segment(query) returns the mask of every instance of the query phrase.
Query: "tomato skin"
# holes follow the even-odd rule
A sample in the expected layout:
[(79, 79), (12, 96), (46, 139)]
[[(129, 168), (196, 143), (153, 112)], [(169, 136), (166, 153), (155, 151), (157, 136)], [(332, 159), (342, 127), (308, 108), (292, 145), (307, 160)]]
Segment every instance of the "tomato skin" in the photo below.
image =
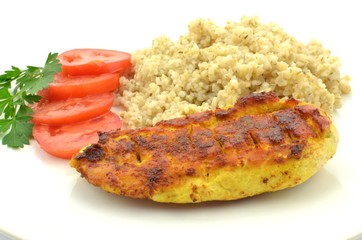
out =
[(34, 139), (35, 139), (43, 150), (52, 155), (61, 158), (70, 159), (72, 155), (80, 151), (84, 147), (92, 143), (96, 143), (98, 140), (98, 132), (103, 132), (122, 128), (122, 122), (119, 116), (112, 112), (109, 112), (101, 116), (84, 121), (71, 124), (67, 124), (56, 126), (41, 124), (34, 125), (33, 132)]
[(54, 99), (64, 99), (71, 98), (84, 97), (88, 95), (94, 95), (109, 92), (118, 89), (120, 84), (119, 80), (120, 76), (119, 73), (107, 73), (99, 75), (89, 75), (75, 76), (65, 75), (59, 72), (54, 78), (53, 82), (49, 84), (48, 88), (49, 94), (49, 98)]
[(131, 55), (128, 53), (119, 51), (102, 49), (74, 49), (62, 53), (58, 57), (62, 66), (62, 71), (64, 75), (70, 75), (74, 76), (83, 75), (97, 75), (105, 73), (113, 73), (117, 72), (121, 74), (125, 72), (129, 72), (132, 66), (131, 61)]
[(44, 124), (55, 125), (73, 123), (89, 119), (103, 114), (109, 111), (113, 105), (114, 97), (113, 93), (109, 92), (109, 93), (100, 94), (96, 95), (90, 95), (83, 98), (69, 98), (65, 100), (51, 100), (45, 101), (32, 107), (34, 113), (32, 117), (33, 124)]

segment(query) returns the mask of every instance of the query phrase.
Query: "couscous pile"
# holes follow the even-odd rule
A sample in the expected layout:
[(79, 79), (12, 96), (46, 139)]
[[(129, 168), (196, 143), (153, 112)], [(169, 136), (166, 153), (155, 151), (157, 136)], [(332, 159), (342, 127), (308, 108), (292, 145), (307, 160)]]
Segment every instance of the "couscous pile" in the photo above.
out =
[(349, 76), (341, 76), (339, 69), (341, 63), (336, 56), (332, 56), (330, 51), (323, 48), (320, 42), (313, 40), (306, 44), (296, 39), (274, 23), (262, 24), (257, 17), (242, 17), (240, 22), (228, 21), (225, 26), (218, 26), (210, 20), (198, 19), (190, 23), (189, 32), (174, 42), (166, 36), (159, 37), (154, 40), (151, 47), (137, 51), (132, 56), (135, 75), (130, 79), (121, 77), (123, 87), (120, 99), (126, 110), (120, 113), (125, 123), (131, 128), (153, 125), (159, 121), (179, 117), (206, 110), (231, 106), (241, 97), (252, 92), (273, 91), (280, 97), (289, 97), (315, 104), (331, 114), (335, 109), (340, 107), (342, 95), (350, 92)]

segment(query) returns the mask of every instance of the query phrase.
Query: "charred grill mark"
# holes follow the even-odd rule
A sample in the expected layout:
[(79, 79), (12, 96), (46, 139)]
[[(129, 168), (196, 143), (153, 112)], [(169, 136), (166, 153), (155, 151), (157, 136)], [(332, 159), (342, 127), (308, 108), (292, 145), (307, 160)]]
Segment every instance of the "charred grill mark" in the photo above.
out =
[(141, 146), (147, 148), (151, 148), (148, 146), (148, 142), (142, 137), (144, 136), (138, 135), (134, 138), (132, 138), (136, 143), (137, 145), (141, 147)]
[(285, 102), (285, 106), (288, 108), (293, 108), (299, 104), (301, 102), (293, 98), (288, 98)]
[(170, 134), (165, 134), (165, 133), (150, 135), (152, 136), (148, 138), (150, 143), (151, 146), (152, 144), (152, 149), (157, 151), (161, 151), (163, 152), (168, 150), (168, 145), (170, 141), (171, 135), (171, 132), (169, 132)]
[(152, 150), (143, 149), (144, 153), (141, 154), (148, 154), (148, 155), (156, 153), (161, 153), (166, 156), (170, 162), (182, 162), (186, 161), (191, 158), (194, 150), (192, 145), (190, 136), (189, 132), (192, 127), (191, 125), (186, 128), (182, 128), (170, 129), (158, 135), (151, 136), (147, 137), (152, 141), (155, 146)]
[(154, 126), (159, 127), (170, 127), (177, 128), (186, 126), (190, 124), (190, 120), (186, 117), (182, 118), (178, 118), (167, 120), (161, 121), (159, 122)]
[(253, 119), (253, 128), (256, 128), (256, 130), (263, 130), (268, 128), (272, 126), (271, 122), (270, 122), (271, 120), (268, 115), (264, 115), (266, 116), (255, 116)]
[(262, 92), (260, 93), (253, 93), (248, 95), (248, 96), (241, 98), (237, 101), (236, 106), (243, 108), (247, 107), (251, 107), (260, 104), (267, 103), (271, 104), (270, 103), (278, 102), (279, 100), (279, 99), (274, 93), (270, 92), (264, 93), (266, 92)]
[(116, 139), (108, 136), (108, 137), (105, 144), (98, 144), (103, 147), (106, 152), (107, 153), (111, 153), (113, 154), (106, 154), (103, 158), (107, 161), (115, 161), (118, 165), (122, 165), (126, 163), (134, 163), (138, 160), (136, 155), (138, 152), (137, 147), (138, 149), (137, 142), (133, 141), (128, 137), (124, 135), (117, 136)]
[(214, 137), (210, 129), (197, 126), (193, 126), (193, 130), (191, 136), (191, 142), (193, 146), (195, 156), (194, 159), (198, 159), (202, 160), (202, 159), (215, 157), (216, 154), (218, 154), (217, 146), (215, 143)]
[(302, 155), (302, 152), (304, 148), (305, 144), (303, 143), (295, 142), (297, 143), (293, 143), (290, 147), (290, 153), (288, 157), (289, 158), (293, 158), (300, 159)]
[(186, 135), (180, 135), (176, 136), (176, 145), (175, 143), (176, 147), (178, 153), (179, 152), (183, 150), (184, 148), (184, 146), (189, 144), (189, 138), (187, 137), (187, 133)]
[(84, 151), (76, 156), (76, 160), (85, 159), (89, 161), (97, 161), (102, 160), (102, 159), (105, 155), (105, 153), (101, 145), (99, 144), (92, 144), (84, 149)]
[(303, 149), (303, 146), (299, 144), (294, 144), (296, 145), (292, 145), (291, 148), (291, 155), (294, 156), (298, 156), (298, 158), (301, 154)]
[(309, 118), (314, 122), (320, 132), (322, 133), (330, 126), (331, 122), (327, 117), (321, 115), (319, 109), (311, 105), (304, 105), (300, 106), (296, 106), (295, 109), (296, 111), (302, 118), (306, 120)]
[(116, 153), (114, 154), (125, 156), (123, 155), (131, 154), (135, 153), (136, 144), (134, 141), (124, 138), (116, 140), (109, 138), (108, 143), (108, 147), (109, 147), (111, 152)]
[(229, 139), (233, 147), (237, 147), (241, 148), (246, 147), (254, 147), (255, 143), (250, 134), (249, 134), (245, 131), (242, 129), (238, 131), (235, 134), (230, 136)]
[(254, 143), (250, 133), (249, 133), (253, 126), (252, 123), (252, 117), (246, 116), (234, 121), (227, 121), (218, 125), (214, 130), (215, 134), (215, 141), (219, 143), (223, 151), (227, 149), (235, 148), (238, 149), (254, 147)]
[(288, 137), (281, 129), (270, 115), (263, 115), (259, 116), (255, 116), (254, 121), (254, 128), (251, 129), (253, 129), (252, 134), (256, 141), (254, 142), (257, 142), (261, 144), (269, 144), (274, 145), (282, 143), (286, 141)]
[(149, 151), (158, 150), (159, 146), (158, 141), (160, 136), (158, 135), (146, 136), (138, 135), (135, 139), (140, 149), (141, 150)]
[(269, 140), (272, 144), (279, 144), (285, 141), (285, 139), (284, 135), (279, 127), (272, 127), (274, 128), (270, 128), (265, 134), (265, 135)]
[(146, 159), (152, 159), (154, 154), (163, 153), (161, 154), (166, 155), (169, 153), (173, 153), (183, 151), (178, 149), (177, 151), (175, 142), (176, 142), (175, 136), (171, 135), (171, 130), (166, 131), (162, 131), (161, 132), (162, 128), (155, 128), (153, 133), (146, 131), (145, 132), (139, 131), (137, 135), (133, 135), (131, 138), (134, 142), (136, 146), (136, 160), (141, 163)]
[(193, 141), (193, 146), (194, 144), (195, 148), (202, 149), (212, 147), (214, 146), (214, 140), (213, 135), (210, 129), (207, 129), (197, 128), (196, 131), (194, 130), (192, 135), (191, 137)]
[(195, 168), (190, 168), (186, 169), (186, 175), (189, 176), (193, 176), (194, 175), (196, 171)]
[(99, 140), (98, 141), (99, 143), (104, 144), (106, 143), (108, 135), (108, 132), (97, 132)]
[(291, 136), (291, 139), (300, 138), (305, 139), (309, 137), (316, 137), (315, 133), (304, 119), (299, 116), (293, 109), (290, 109), (286, 110), (281, 110), (274, 113), (273, 116), (274, 119), (279, 126)]
[(282, 110), (274, 113), (273, 116), (276, 122), (282, 125), (288, 130), (293, 130), (295, 127), (297, 119), (297, 115), (295, 113), (292, 109), (287, 109), (289, 110)]
[(242, 117), (236, 121), (236, 124), (239, 129), (245, 129), (243, 130), (248, 131), (254, 127), (254, 121), (253, 123), (254, 119), (253, 121), (254, 118), (250, 116), (245, 116), (243, 117)]
[(135, 142), (124, 139), (123, 141), (119, 141), (119, 146), (122, 150), (122, 153), (132, 153), (134, 152), (136, 147), (136, 143)]
[(160, 167), (156, 166), (158, 167), (154, 167), (147, 169), (146, 170), (146, 180), (147, 178), (146, 186), (150, 189), (150, 193), (152, 194), (155, 188), (155, 184), (157, 184), (160, 180), (162, 173), (163, 175), (164, 170)]
[(187, 136), (189, 144), (190, 143), (191, 149), (193, 152), (194, 148), (194, 145), (192, 143), (193, 126), (193, 125), (190, 124), (189, 126)]
[(236, 111), (236, 109), (234, 108), (230, 108), (228, 109), (216, 109), (215, 112), (215, 117), (218, 119), (223, 120), (228, 118), (232, 116)]
[(241, 129), (242, 130), (237, 131), (233, 134), (229, 135), (220, 135), (219, 138), (223, 139), (223, 145), (225, 149), (235, 148), (238, 149), (247, 149), (254, 146), (254, 142), (252, 138), (248, 133)]
[(190, 123), (197, 124), (202, 124), (206, 122), (212, 118), (214, 114), (214, 112), (210, 111), (206, 111), (204, 112), (196, 113), (188, 116), (186, 117)]
[[(227, 161), (226, 157), (227, 158), (224, 154), (219, 154), (221, 155), (217, 155), (215, 158), (215, 160), (214, 165), (218, 167), (222, 167), (222, 166), (226, 165), (226, 159)], [(209, 174), (209, 170), (207, 170), (207, 173), (206, 175), (208, 178)]]
[[(289, 109), (290, 110), (280, 110), (270, 114), (264, 115), (257, 115), (245, 116), (233, 121), (229, 121), (221, 122), (215, 129), (215, 139), (223, 150), (229, 148), (234, 148), (239, 146), (246, 147), (259, 147), (265, 144), (269, 146), (292, 142), (293, 139), (300, 138), (316, 137), (316, 135), (304, 120), (297, 115), (294, 111)], [(295, 100), (289, 104), (296, 104)]]
[(170, 136), (172, 136), (169, 140), (165, 145), (165, 150), (166, 154), (172, 162), (177, 163), (183, 162), (188, 160), (192, 155), (192, 151), (193, 151), (191, 142), (189, 138), (188, 129), (184, 128), (182, 129), (177, 129), (171, 132), (170, 131)]
[(175, 131), (174, 136), (174, 140), (170, 142), (170, 152), (174, 154), (178, 154), (188, 152), (190, 152), (191, 149), (190, 148), (191, 143), (188, 135), (188, 131), (186, 130), (182, 130), (178, 131)]

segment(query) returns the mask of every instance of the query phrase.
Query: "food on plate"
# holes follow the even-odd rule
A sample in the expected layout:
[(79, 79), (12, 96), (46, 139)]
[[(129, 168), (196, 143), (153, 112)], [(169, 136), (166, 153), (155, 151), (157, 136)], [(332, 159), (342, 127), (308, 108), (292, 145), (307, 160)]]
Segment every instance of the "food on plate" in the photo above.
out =
[(92, 143), (96, 143), (98, 140), (98, 132), (108, 131), (121, 128), (122, 126), (122, 122), (118, 115), (112, 112), (108, 112), (104, 114), (84, 121), (76, 122), (69, 124), (56, 125), (36, 124), (33, 129), (33, 136), (43, 150), (52, 155), (61, 158), (69, 159), (74, 154), (84, 147)]
[(65, 75), (59, 72), (55, 77), (53, 82), (50, 83), (48, 87), (49, 94), (52, 99), (64, 99), (71, 98), (84, 97), (88, 95), (92, 95), (104, 93), (113, 91), (118, 89), (120, 84), (119, 80), (120, 74), (118, 73), (107, 73), (99, 75), (87, 75), (75, 76)]
[(29, 105), (40, 101), (41, 97), (35, 93), (46, 87), (53, 79), (55, 74), (61, 70), (61, 67), (57, 58), (57, 53), (49, 53), (46, 61), (43, 67), (28, 66), (26, 70), (22, 70), (17, 67), (12, 66), (12, 69), (4, 72), (6, 73), (0, 75), (0, 137), (2, 137), (2, 144), (14, 148), (21, 148), (28, 144), (32, 134), (33, 125), (30, 123), (32, 111)]
[(130, 56), (128, 53), (111, 50), (99, 49), (75, 49), (64, 52), (58, 56), (62, 65), (62, 71), (54, 76), (54, 81), (51, 82), (47, 88), (43, 89), (36, 94), (43, 97), (39, 103), (32, 106), (34, 112), (32, 115), (32, 121), (35, 125), (33, 129), (33, 135), (40, 147), (50, 154), (60, 158), (68, 159), (82, 148), (97, 141), (98, 137), (97, 132), (114, 130), (122, 127), (122, 121), (119, 116), (111, 112), (111, 108), (114, 102), (114, 91), (120, 87), (119, 78), (121, 74), (128, 74), (131, 69)]
[(131, 66), (131, 55), (128, 53), (119, 51), (102, 49), (74, 49), (61, 53), (58, 58), (62, 65), (62, 70), (63, 74), (68, 75), (76, 76), (81, 75), (99, 75), (105, 73), (114, 73), (116, 72), (122, 74), (128, 71)]
[(89, 119), (95, 117), (99, 116), (107, 112), (109, 112), (113, 104), (114, 96), (115, 95), (111, 92), (101, 94), (93, 95), (89, 95), (82, 98), (68, 98), (64, 100), (51, 100), (43, 102), (39, 104), (34, 105), (32, 119), (33, 123), (38, 124), (46, 124), (55, 125), (72, 123)]
[(155, 125), (137, 129), (119, 130), (100, 133), (98, 142), (83, 149), (71, 159), (70, 163), (88, 182), (109, 192), (135, 198), (146, 198), (161, 202), (185, 203), (218, 200), (233, 200), (295, 186), (305, 181), (315, 173), (334, 155), (338, 142), (337, 130), (328, 115), (314, 105), (301, 102), (293, 99), (281, 100), (273, 93), (255, 93), (239, 99), (232, 108), (219, 108), (189, 115), (185, 117), (162, 121)]
[(197, 112), (233, 105), (240, 97), (253, 92), (268, 91), (273, 91), (280, 97), (292, 97), (301, 101), (312, 103), (331, 114), (335, 109), (340, 107), (342, 95), (350, 92), (349, 77), (341, 75), (339, 70), (340, 62), (338, 58), (332, 55), (330, 51), (322, 47), (320, 42), (313, 40), (305, 44), (295, 38), (274, 23), (262, 24), (257, 17), (244, 17), (238, 22), (230, 21), (224, 26), (218, 26), (209, 20), (198, 19), (190, 23), (189, 32), (174, 41), (164, 35), (154, 40), (151, 47), (139, 50), (132, 54), (132, 62), (134, 69), (134, 76), (131, 81), (127, 81), (128, 77), (122, 77), (123, 93), (119, 101), (124, 105), (126, 110), (121, 112), (122, 118), (131, 128), (135, 128), (154, 124), (162, 120), (185, 116)]

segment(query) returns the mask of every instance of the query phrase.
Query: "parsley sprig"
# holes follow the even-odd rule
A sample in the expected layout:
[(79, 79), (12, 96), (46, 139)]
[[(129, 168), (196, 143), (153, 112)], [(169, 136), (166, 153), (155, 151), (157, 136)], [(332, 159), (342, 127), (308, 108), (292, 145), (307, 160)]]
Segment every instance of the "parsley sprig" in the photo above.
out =
[(0, 75), (0, 137), (2, 137), (2, 144), (14, 148), (21, 148), (29, 144), (29, 140), (32, 136), (33, 125), (31, 122), (33, 112), (29, 105), (40, 101), (41, 96), (37, 95), (37, 92), (47, 87), (50, 82), (52, 82), (56, 73), (60, 72), (61, 66), (57, 57), (58, 53), (49, 53), (44, 67), (27, 66), (27, 70), (22, 70), (17, 67), (12, 66), (11, 70), (7, 70), (3, 75)]

